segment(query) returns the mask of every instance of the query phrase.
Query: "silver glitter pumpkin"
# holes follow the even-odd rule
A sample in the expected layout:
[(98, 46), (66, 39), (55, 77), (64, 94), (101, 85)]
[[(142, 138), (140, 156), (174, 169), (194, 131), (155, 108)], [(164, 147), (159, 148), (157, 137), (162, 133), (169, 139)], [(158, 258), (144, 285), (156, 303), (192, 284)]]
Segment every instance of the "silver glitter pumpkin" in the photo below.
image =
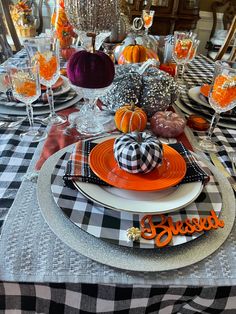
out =
[(113, 27), (111, 31), (111, 35), (109, 37), (107, 41), (111, 43), (118, 43), (122, 42), (125, 38), (130, 28), (128, 17), (122, 13), (121, 13), (120, 17), (118, 21)]
[(125, 64), (127, 65), (117, 66), (112, 88), (101, 100), (110, 112), (114, 112), (126, 103), (130, 103), (131, 99), (139, 106), (143, 108), (149, 118), (156, 112), (165, 110), (176, 100), (178, 93), (178, 85), (171, 76), (155, 67), (150, 67), (146, 69), (144, 73), (140, 73), (140, 64)]
[(178, 85), (171, 76), (167, 73), (156, 68), (153, 67), (148, 69), (145, 73), (142, 78), (142, 86), (141, 93), (139, 98), (139, 102), (145, 111), (149, 119), (155, 112), (159, 111), (163, 111), (167, 109), (170, 105), (172, 103), (176, 100), (178, 92)]
[(118, 22), (120, 12), (119, 9), (119, 0), (104, 0), (100, 1), (94, 0), (65, 0), (65, 10), (68, 18), (70, 22), (77, 32), (81, 31), (86, 32), (90, 32), (99, 33), (105, 31), (111, 30), (114, 25)]

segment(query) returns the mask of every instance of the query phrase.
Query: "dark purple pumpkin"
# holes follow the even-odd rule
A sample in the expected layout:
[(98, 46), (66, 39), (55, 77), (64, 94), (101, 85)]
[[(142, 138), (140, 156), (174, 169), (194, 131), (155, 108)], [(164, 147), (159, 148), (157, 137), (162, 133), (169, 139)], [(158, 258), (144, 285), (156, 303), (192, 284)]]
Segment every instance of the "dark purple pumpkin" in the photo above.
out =
[(85, 88), (103, 88), (108, 86), (113, 82), (115, 72), (114, 65), (112, 61), (109, 56), (104, 53), (100, 51), (97, 51), (93, 53), (82, 50), (84, 51), (79, 51), (73, 54), (69, 60), (67, 66), (67, 73), (69, 80), (70, 78), (71, 83), (77, 86)]

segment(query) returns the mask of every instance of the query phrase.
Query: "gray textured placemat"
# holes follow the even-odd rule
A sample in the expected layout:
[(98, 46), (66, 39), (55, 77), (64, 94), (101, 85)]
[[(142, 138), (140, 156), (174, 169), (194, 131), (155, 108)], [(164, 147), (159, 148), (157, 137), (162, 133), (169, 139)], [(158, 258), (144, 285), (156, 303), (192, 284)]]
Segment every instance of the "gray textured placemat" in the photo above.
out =
[[(20, 189), (3, 228), (2, 236), (0, 240), (0, 280), (15, 281), (42, 282), (78, 282), (101, 283), (140, 284), (183, 285), (236, 285), (236, 231), (234, 227), (227, 240), (216, 252), (201, 262), (188, 267), (177, 270), (149, 273), (125, 271), (106, 266), (87, 258), (71, 249), (58, 238), (54, 234), (49, 228), (42, 216), (37, 202), (36, 193), (36, 184), (28, 180), (24, 180)], [(33, 169), (35, 162), (40, 150), (40, 146), (30, 167), (29, 172)], [(222, 177), (222, 181), (226, 180)]]

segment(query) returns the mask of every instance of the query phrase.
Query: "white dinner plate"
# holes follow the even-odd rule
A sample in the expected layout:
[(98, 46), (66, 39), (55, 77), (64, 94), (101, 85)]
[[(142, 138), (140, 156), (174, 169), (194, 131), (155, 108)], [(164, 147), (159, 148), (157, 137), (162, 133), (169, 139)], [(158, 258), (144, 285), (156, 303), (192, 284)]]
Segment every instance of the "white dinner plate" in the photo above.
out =
[[(76, 181), (73, 182), (75, 186), (84, 196), (101, 205), (114, 210), (123, 211), (134, 213), (157, 214), (170, 212), (181, 208), (191, 203), (198, 197), (202, 190), (203, 186), (202, 182), (187, 183), (161, 191), (146, 192), (126, 190), (113, 187), (98, 186), (94, 184)], [(116, 137), (118, 136), (110, 136), (105, 138), (101, 138), (95, 141), (99, 143), (107, 139)]]
[[(9, 115), (24, 116), (26, 115), (26, 111), (25, 108), (9, 107), (3, 106), (5, 105), (0, 104), (0, 114), (5, 115)], [(75, 97), (70, 100), (65, 102), (65, 101), (59, 104), (55, 105), (55, 111), (60, 111), (60, 110), (68, 108), (78, 103), (82, 99), (76, 95)], [(40, 107), (34, 108), (34, 115), (40, 115), (49, 114), (50, 112), (49, 106), (43, 106), (45, 107)]]
[(191, 99), (200, 104), (209, 108), (211, 108), (210, 103), (209, 105), (208, 101), (203, 98), (204, 96), (201, 98), (200, 95), (201, 95), (200, 93), (200, 89), (201, 87), (199, 86), (195, 86), (197, 87), (194, 87), (188, 90), (188, 94)]
[(184, 207), (193, 202), (201, 193), (203, 186), (202, 182), (196, 182), (188, 183), (162, 191), (148, 192), (142, 192), (125, 190), (112, 187), (99, 186), (94, 184), (75, 181), (74, 184), (77, 189), (87, 198), (98, 204), (113, 210), (123, 211), (140, 214), (154, 214), (167, 213)]

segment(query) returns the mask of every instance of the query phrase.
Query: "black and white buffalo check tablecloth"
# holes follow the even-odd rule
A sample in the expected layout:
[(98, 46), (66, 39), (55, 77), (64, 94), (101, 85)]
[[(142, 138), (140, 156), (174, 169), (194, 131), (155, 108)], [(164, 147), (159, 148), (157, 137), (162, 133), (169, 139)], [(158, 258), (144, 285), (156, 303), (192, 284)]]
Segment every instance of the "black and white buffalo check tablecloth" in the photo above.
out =
[[(48, 283), (0, 282), (0, 313), (135, 313), (139, 314), (146, 313), (184, 313), (188, 314), (195, 313), (236, 313), (236, 286), (230, 286), (230, 279), (229, 286), (217, 286), (217, 281), (214, 286), (206, 287), (182, 286), (184, 287), (149, 285), (124, 285), (80, 283), (75, 284), (67, 283)], [(26, 172), (35, 153), (38, 144), (19, 140), (19, 133), (29, 126), (24, 122), (16, 129), (10, 129), (0, 128), (0, 223), (2, 227)], [(217, 128), (213, 136), (220, 146), (219, 158), (226, 168), (232, 173), (232, 165), (227, 154), (228, 150), (236, 150), (236, 131), (225, 128)], [(190, 69), (185, 75), (191, 80), (205, 81), (209, 76), (207, 59), (198, 58), (191, 64), (191, 69), (194, 68), (194, 73), (190, 75)], [(0, 266), (0, 279), (1, 277), (1, 264)], [(43, 129), (42, 125), (37, 126)], [(195, 132), (195, 136), (200, 135)]]

